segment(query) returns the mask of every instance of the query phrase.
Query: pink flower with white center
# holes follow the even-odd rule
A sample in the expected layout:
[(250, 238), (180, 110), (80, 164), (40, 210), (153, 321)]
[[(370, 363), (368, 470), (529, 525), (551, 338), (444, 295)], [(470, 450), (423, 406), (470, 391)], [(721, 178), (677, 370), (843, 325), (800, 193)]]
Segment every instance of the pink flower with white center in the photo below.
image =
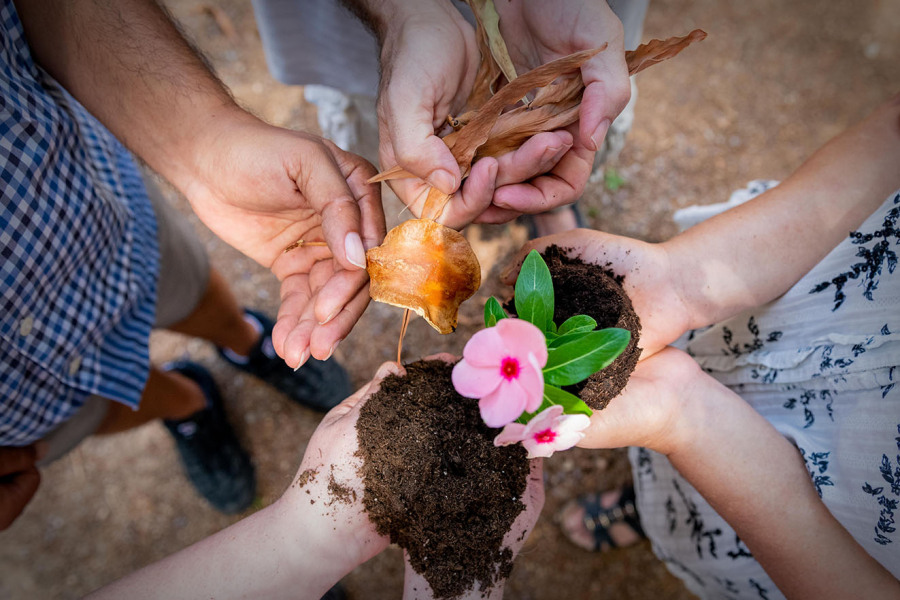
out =
[(550, 457), (554, 452), (568, 449), (576, 445), (584, 436), (583, 430), (590, 426), (590, 420), (585, 414), (563, 414), (563, 407), (559, 405), (553, 405), (536, 415), (525, 425), (518, 423), (509, 423), (494, 440), (495, 446), (503, 446), (521, 442), (528, 452), (527, 458)]
[(462, 360), (453, 368), (452, 381), (458, 393), (469, 398), (478, 398), (482, 418), (489, 427), (499, 428), (515, 420), (525, 411), (533, 412), (539, 408), (543, 398), (544, 383), (542, 369), (546, 364), (548, 357), (545, 337), (539, 328), (526, 321), (513, 318), (502, 319), (494, 326), (475, 333), (465, 346)]

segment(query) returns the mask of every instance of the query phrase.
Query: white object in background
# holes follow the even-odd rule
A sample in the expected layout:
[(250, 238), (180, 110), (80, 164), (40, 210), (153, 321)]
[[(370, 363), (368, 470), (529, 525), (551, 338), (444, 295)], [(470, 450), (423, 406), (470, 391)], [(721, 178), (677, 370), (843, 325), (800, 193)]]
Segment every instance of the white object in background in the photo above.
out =
[(679, 231), (683, 231), (695, 225), (734, 207), (738, 206), (776, 186), (780, 182), (773, 180), (755, 180), (748, 183), (747, 187), (733, 192), (727, 202), (705, 205), (692, 205), (676, 211), (673, 215), (673, 219), (679, 228)]
[(318, 123), (323, 136), (345, 151), (349, 151), (358, 142), (358, 114), (353, 108), (350, 97), (337, 89), (320, 85), (305, 85), (304, 90), (304, 97), (306, 101), (314, 104), (317, 108)]

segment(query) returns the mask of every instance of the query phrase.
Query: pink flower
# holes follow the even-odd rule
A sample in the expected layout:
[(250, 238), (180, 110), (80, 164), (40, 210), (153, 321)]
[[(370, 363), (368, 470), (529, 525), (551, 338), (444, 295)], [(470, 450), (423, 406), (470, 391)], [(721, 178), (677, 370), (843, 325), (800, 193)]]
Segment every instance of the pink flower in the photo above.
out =
[(575, 414), (569, 415), (563, 414), (563, 407), (559, 405), (553, 405), (536, 415), (525, 425), (510, 422), (494, 440), (495, 446), (503, 446), (521, 442), (528, 452), (528, 458), (549, 457), (556, 451), (566, 450), (576, 445), (584, 436), (583, 430), (590, 426), (590, 420), (585, 414)]
[(469, 398), (478, 398), (482, 418), (489, 427), (499, 428), (515, 420), (525, 411), (533, 412), (539, 408), (543, 398), (544, 381), (541, 369), (546, 365), (548, 354), (544, 335), (536, 326), (524, 320), (509, 318), (500, 320), (495, 326), (476, 332), (465, 346), (462, 360), (453, 368), (452, 381), (458, 393)]

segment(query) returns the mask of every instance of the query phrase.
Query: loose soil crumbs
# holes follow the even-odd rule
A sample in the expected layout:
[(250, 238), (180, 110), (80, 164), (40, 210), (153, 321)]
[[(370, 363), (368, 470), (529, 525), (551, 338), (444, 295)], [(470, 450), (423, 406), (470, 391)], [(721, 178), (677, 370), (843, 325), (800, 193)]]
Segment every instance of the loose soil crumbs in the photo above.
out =
[[(631, 340), (623, 353), (611, 364), (585, 381), (565, 389), (577, 395), (594, 410), (601, 410), (623, 390), (640, 357), (641, 349), (637, 346), (640, 336), (641, 326), (630, 299), (622, 286), (625, 277), (599, 265), (584, 262), (580, 258), (568, 256), (567, 250), (554, 245), (547, 248), (542, 255), (550, 271), (555, 293), (554, 321), (558, 324), (575, 315), (582, 314), (596, 319), (599, 329), (614, 327), (626, 329), (631, 332)], [(515, 314), (514, 301), (510, 300), (505, 306), (508, 313)]]
[(408, 552), (412, 567), (427, 580), (437, 598), (453, 598), (473, 589), (476, 580), (484, 591), (493, 586), (499, 574), (507, 577), (512, 568), (512, 554), (501, 542), (525, 506), (520, 499), (525, 492), (529, 467), (525, 450), (519, 445), (497, 448), (492, 443), (498, 431), (487, 427), (482, 421), (476, 400), (467, 399), (457, 394), (451, 383), (452, 366), (442, 361), (420, 361), (406, 366), (406, 377), (388, 376), (360, 411), (357, 430), (364, 485), (364, 505), (379, 534), (387, 536)]
[[(306, 469), (301, 473), (296, 482), (299, 488), (303, 488), (309, 481), (314, 481), (318, 471), (318, 469)], [(308, 489), (306, 493), (309, 493)]]
[(339, 483), (335, 478), (333, 472), (334, 468), (332, 464), (332, 471), (329, 475), (328, 491), (332, 500), (326, 505), (329, 506), (335, 502), (340, 502), (346, 504), (354, 504), (357, 500), (357, 495), (355, 490), (344, 484)]

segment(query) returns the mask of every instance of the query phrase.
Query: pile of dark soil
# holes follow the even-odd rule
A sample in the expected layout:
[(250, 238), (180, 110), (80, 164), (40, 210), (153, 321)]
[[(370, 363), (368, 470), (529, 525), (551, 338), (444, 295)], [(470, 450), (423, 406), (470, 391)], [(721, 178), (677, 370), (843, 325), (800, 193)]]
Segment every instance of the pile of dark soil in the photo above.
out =
[(359, 453), (363, 461), (364, 505), (379, 534), (387, 536), (408, 552), (413, 568), (427, 580), (437, 598), (451, 598), (471, 590), (476, 580), (485, 591), (500, 577), (506, 578), (512, 568), (512, 553), (501, 545), (504, 537), (525, 507), (521, 500), (526, 488), (529, 466), (524, 448), (519, 445), (497, 448), (492, 444), (497, 431), (489, 428), (482, 422), (477, 402), (458, 395), (451, 383), (452, 366), (442, 361), (420, 361), (406, 366), (406, 377), (388, 376), (361, 410), (357, 426)]
[[(588, 315), (597, 321), (599, 329), (614, 327), (626, 329), (631, 332), (631, 340), (625, 351), (608, 367), (584, 381), (565, 389), (576, 394), (593, 409), (601, 410), (623, 390), (640, 357), (641, 349), (637, 346), (641, 329), (640, 321), (633, 308), (632, 303), (622, 286), (625, 276), (617, 275), (608, 268), (584, 262), (579, 258), (568, 256), (566, 250), (555, 245), (548, 248), (541, 254), (549, 268), (553, 282), (555, 295), (555, 306), (554, 321), (558, 324), (577, 314)], [(510, 300), (505, 307), (508, 312), (515, 314), (514, 302)]]

